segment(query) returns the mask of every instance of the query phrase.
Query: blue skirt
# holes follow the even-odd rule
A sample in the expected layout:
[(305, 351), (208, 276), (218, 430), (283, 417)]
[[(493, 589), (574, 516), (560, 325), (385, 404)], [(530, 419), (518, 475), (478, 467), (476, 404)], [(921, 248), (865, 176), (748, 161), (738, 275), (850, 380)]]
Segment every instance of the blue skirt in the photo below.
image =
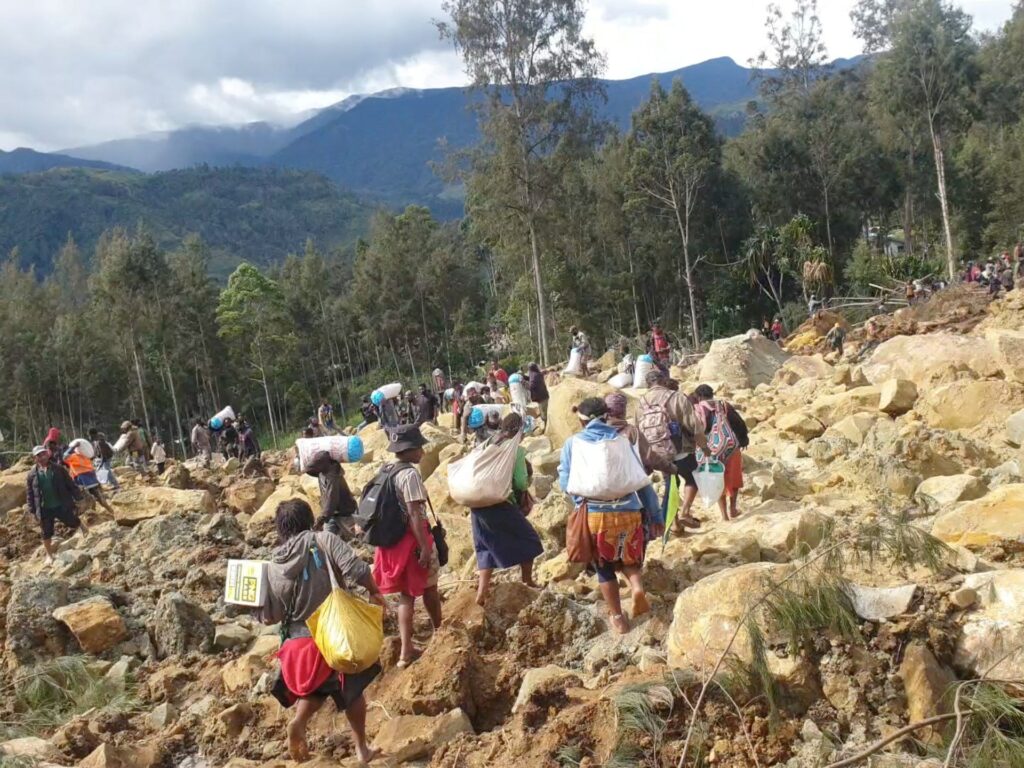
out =
[(100, 485), (96, 472), (83, 472), (76, 477), (75, 480), (76, 484), (85, 489), (89, 489)]
[(504, 569), (530, 562), (543, 553), (543, 546), (537, 533), (518, 507), (506, 502), (495, 506), (471, 510), (472, 531), (477, 560), (477, 568), (482, 569)]

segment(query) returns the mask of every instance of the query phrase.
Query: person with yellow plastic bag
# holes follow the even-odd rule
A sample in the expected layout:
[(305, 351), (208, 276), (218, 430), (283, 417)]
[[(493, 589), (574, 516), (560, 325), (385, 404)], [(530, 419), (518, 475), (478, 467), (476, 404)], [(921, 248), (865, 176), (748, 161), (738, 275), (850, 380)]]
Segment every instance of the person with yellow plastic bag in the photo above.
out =
[[(281, 666), (271, 692), (284, 707), (296, 706), (295, 715), (288, 725), (288, 747), (290, 756), (299, 763), (310, 758), (306, 735), (309, 720), (330, 697), (338, 709), (344, 711), (351, 727), (357, 758), (366, 764), (378, 755), (367, 743), (365, 728), (367, 706), (363, 692), (382, 670), (378, 659), (383, 637), (382, 619), (385, 602), (369, 568), (341, 538), (331, 533), (314, 531), (314, 515), (309, 505), (299, 498), (281, 502), (276, 511), (275, 520), (279, 541), (268, 567), (268, 587), (263, 606), (255, 611), (256, 617), (265, 624), (281, 623), (282, 645), (277, 655)], [(348, 592), (349, 585), (359, 585), (369, 593), (369, 604)]]

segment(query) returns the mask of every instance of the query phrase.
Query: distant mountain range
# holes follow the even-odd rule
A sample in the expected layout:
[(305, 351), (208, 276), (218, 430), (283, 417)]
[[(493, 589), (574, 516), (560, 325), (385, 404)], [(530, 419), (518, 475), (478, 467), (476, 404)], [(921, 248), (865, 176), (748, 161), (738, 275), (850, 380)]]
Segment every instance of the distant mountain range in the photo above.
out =
[(323, 250), (352, 244), (367, 231), (374, 208), (355, 196), (343, 192), (321, 174), (285, 169), (202, 166), (151, 174), (82, 168), (56, 168), (44, 172), (0, 175), (0, 260), (17, 247), (22, 265), (35, 267), (39, 274), (48, 274), (54, 257), (70, 234), (86, 257), (90, 259), (99, 236), (108, 228), (145, 226), (162, 248), (176, 248), (189, 233), (199, 234), (211, 251), (211, 274), (223, 279), (243, 259), (262, 266), (277, 263), (289, 252), (301, 253), (308, 237)]
[[(241, 257), (267, 264), (300, 247), (307, 235), (326, 247), (349, 243), (365, 232), (373, 207), (425, 203), (440, 217), (457, 218), (464, 211), (460, 189), (446, 189), (431, 165), (443, 159), (442, 143), (453, 149), (474, 144), (479, 135), (475, 114), (468, 107), (474, 95), (462, 88), (416, 90), (399, 88), (371, 95), (352, 96), (332, 106), (298, 117), (290, 127), (260, 122), (237, 126), (197, 126), (46, 153), (23, 149), (0, 153), (0, 255), (18, 245), (24, 262), (37, 265), (43, 272), (70, 232), (87, 251), (107, 226), (146, 224), (168, 248), (189, 232), (199, 232), (216, 252), (215, 272), (222, 275)], [(625, 130), (655, 78), (667, 87), (678, 77), (697, 102), (716, 119), (720, 132), (733, 136), (743, 130), (748, 102), (758, 97), (751, 71), (728, 58), (718, 58), (672, 72), (606, 82), (607, 100), (601, 115)], [(856, 66), (857, 59), (836, 61), (838, 69)]]
[(93, 160), (56, 153), (45, 153), (26, 148), (18, 148), (9, 152), (0, 150), (0, 173), (12, 173), (19, 174), (40, 172), (56, 168), (79, 167), (112, 170), (132, 170), (129, 168), (100, 160)]

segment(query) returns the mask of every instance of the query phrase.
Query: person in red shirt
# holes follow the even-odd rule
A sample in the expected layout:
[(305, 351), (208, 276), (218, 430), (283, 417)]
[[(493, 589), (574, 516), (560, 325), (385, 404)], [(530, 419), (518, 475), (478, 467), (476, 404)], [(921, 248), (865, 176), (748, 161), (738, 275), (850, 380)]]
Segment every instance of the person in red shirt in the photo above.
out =
[(669, 363), (671, 355), (671, 347), (668, 338), (658, 323), (652, 325), (651, 335), (647, 345), (647, 350), (654, 358), (656, 362)]
[(491, 368), (491, 373), (498, 382), (502, 388), (507, 388), (509, 383), (509, 378), (508, 374), (504, 369), (500, 367), (497, 361), (493, 361)]

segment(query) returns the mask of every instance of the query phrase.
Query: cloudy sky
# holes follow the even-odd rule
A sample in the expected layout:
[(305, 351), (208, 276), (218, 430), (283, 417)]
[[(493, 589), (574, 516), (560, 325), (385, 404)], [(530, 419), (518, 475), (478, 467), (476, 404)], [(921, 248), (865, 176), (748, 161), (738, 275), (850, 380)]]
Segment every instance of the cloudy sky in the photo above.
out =
[[(193, 124), (239, 123), (256, 120), (285, 121), (297, 112), (330, 104), (347, 96), (397, 86), (422, 88), (462, 84), (461, 63), (436, 34), (430, 20), (442, 16), (438, 0), (59, 0), (0, 0), (0, 149), (24, 146), (52, 150)], [(764, 46), (765, 0), (590, 0), (587, 26), (608, 59), (608, 77), (622, 78), (670, 70), (725, 54), (744, 64)], [(849, 56), (860, 52), (848, 18), (855, 0), (821, 0), (821, 15), (831, 56)], [(979, 29), (993, 29), (1010, 16), (1013, 0), (961, 0)]]

